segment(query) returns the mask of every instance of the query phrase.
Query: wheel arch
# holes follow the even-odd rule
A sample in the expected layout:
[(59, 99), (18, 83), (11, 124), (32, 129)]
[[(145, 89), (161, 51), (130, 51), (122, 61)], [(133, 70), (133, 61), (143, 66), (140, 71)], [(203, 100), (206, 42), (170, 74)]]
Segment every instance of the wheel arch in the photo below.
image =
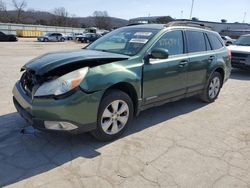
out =
[(225, 77), (225, 72), (223, 68), (221, 67), (217, 67), (213, 69), (214, 70), (210, 72), (208, 79), (212, 76), (214, 72), (216, 72), (220, 73), (220, 74), (222, 78), (222, 83), (221, 88), (223, 86)]
[(118, 90), (122, 91), (128, 95), (131, 99), (133, 103), (134, 109), (134, 115), (136, 115), (138, 111), (138, 96), (136, 90), (133, 85), (127, 82), (120, 82), (118, 83), (117, 83), (111, 86), (105, 90), (103, 97), (111, 90)]

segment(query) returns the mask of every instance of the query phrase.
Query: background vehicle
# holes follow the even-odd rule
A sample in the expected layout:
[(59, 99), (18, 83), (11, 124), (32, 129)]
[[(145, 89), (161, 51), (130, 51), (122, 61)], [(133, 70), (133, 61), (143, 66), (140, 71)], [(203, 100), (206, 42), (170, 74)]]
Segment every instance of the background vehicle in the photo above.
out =
[(8, 35), (0, 31), (0, 41), (18, 41), (18, 38), (14, 35)]
[(84, 35), (79, 37), (78, 36), (78, 41), (82, 42), (83, 43), (90, 43), (95, 41), (102, 36), (100, 34), (92, 33), (84, 33)]
[(232, 67), (237, 68), (246, 69), (250, 70), (250, 34), (246, 35), (244, 35), (239, 38), (234, 44), (228, 47), (231, 50), (232, 54)]
[(48, 33), (43, 36), (38, 37), (37, 40), (41, 42), (50, 42), (48, 41), (53, 42), (64, 42), (65, 40), (65, 38), (63, 34), (61, 33)]
[(82, 36), (82, 33), (68, 33), (70, 34), (65, 34), (64, 36), (66, 41), (67, 40), (76, 40), (77, 35), (78, 36)]
[(82, 37), (86, 34), (82, 33), (75, 33), (75, 40), (78, 41), (80, 37)]
[(236, 40), (235, 40), (228, 36), (224, 36), (222, 35), (221, 37), (223, 40), (226, 46), (232, 45)]
[[(148, 108), (195, 95), (200, 95), (202, 100), (209, 103), (214, 102), (217, 98), (223, 85), (229, 77), (231, 71), (230, 54), (218, 33), (198, 27), (189, 27), (180, 23), (169, 25), (154, 24), (133, 26), (118, 29), (102, 37), (82, 50), (47, 54), (26, 64), (22, 69), (24, 73), (13, 89), (14, 103), (21, 115), (30, 122), (36, 129), (77, 133), (84, 132), (90, 132), (98, 139), (107, 141), (118, 137), (126, 130), (134, 115)], [(116, 38), (121, 37), (120, 43), (113, 41), (112, 37)]]

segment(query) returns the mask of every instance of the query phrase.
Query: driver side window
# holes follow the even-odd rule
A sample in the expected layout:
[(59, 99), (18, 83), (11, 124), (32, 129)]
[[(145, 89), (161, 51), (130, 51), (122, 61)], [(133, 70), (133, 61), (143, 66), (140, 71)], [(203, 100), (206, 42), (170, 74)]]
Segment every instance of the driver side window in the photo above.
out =
[(154, 49), (158, 48), (162, 48), (168, 50), (170, 56), (175, 55), (183, 54), (184, 53), (183, 36), (182, 31), (170, 31), (162, 36), (153, 47), (151, 51)]

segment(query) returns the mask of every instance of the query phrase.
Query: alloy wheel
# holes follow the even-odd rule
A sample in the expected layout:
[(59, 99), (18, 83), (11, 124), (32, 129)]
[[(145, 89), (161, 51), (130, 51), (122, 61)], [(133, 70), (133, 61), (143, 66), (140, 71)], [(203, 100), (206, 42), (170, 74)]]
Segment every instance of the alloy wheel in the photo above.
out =
[(128, 121), (129, 117), (129, 109), (128, 105), (125, 101), (121, 100), (115, 100), (106, 107), (102, 115), (101, 120), (101, 126), (103, 130), (106, 134), (113, 135), (121, 131), (124, 127)]
[(214, 77), (211, 81), (209, 87), (208, 94), (210, 99), (213, 99), (218, 95), (220, 88), (221, 85), (219, 77)]

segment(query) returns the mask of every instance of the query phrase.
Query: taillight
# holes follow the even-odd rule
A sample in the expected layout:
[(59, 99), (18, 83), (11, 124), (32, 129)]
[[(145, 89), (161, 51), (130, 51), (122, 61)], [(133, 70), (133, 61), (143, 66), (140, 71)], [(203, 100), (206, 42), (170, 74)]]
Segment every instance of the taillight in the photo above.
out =
[(231, 50), (228, 50), (228, 55), (231, 60), (232, 56)]

